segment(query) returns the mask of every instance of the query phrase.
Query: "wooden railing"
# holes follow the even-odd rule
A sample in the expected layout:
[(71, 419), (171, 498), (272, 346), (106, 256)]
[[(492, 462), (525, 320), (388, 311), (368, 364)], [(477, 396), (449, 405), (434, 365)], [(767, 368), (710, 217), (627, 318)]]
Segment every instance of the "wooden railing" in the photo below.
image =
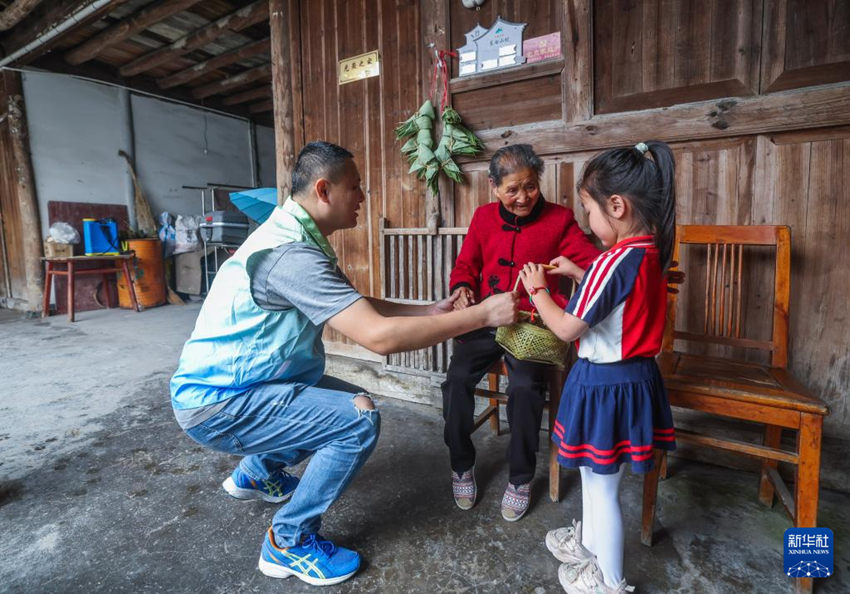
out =
[[(440, 228), (433, 234), (426, 228), (386, 228), (383, 218), (380, 223), (381, 242), (380, 257), (382, 276), (381, 297), (391, 302), (417, 304), (429, 303), (446, 297), (448, 292), (448, 279), (467, 232), (466, 227)], [(426, 375), (439, 375), (445, 373), (451, 353), (451, 340), (429, 348), (390, 355), (385, 359), (386, 368)]]

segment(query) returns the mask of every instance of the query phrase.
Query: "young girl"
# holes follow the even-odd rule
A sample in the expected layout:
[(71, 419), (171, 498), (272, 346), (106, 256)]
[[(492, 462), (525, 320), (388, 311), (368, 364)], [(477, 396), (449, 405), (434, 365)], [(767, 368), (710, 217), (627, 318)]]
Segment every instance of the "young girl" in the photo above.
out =
[(586, 272), (563, 256), (550, 261), (558, 267), (549, 273), (567, 275), (581, 284), (563, 312), (547, 293), (545, 271), (539, 264), (527, 263), (519, 276), (548, 328), (565, 341), (576, 340), (579, 358), (566, 381), (552, 438), (558, 449), (558, 460), (563, 466), (580, 468), (582, 484), (582, 522), (547, 533), (546, 546), (562, 562), (558, 578), (567, 593), (608, 593), (632, 591), (623, 577), (624, 536), (618, 494), (624, 463), (630, 462), (633, 472), (644, 473), (653, 467), (653, 448), (675, 449), (672, 415), (666, 393), (654, 356), (660, 351), (666, 310), (666, 270), (670, 265), (675, 229), (674, 160), (670, 148), (662, 142), (652, 141), (601, 153), (588, 163), (577, 186), (592, 231), (608, 250), (595, 259)]

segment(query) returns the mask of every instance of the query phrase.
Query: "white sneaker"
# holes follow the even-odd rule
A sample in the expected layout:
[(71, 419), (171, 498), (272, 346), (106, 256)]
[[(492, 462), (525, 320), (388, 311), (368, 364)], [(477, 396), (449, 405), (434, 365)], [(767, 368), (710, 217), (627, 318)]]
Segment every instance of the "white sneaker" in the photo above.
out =
[(593, 553), (586, 548), (581, 543), (582, 536), (581, 527), (581, 522), (572, 521), (572, 526), (560, 528), (550, 531), (546, 534), (545, 543), (550, 552), (560, 561), (564, 563), (579, 563), (589, 558), (593, 558)]
[(604, 583), (603, 575), (594, 558), (590, 558), (578, 563), (565, 563), (560, 566), (558, 573), (560, 582), (567, 594), (623, 594), (629, 592), (634, 592), (634, 587), (626, 584), (625, 578), (619, 584), (613, 588)]

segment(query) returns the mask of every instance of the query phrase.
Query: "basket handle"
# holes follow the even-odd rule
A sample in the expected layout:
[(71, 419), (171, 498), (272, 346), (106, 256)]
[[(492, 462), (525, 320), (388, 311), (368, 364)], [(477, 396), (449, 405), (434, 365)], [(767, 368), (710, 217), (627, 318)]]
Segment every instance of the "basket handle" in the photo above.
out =
[[(557, 268), (558, 267), (553, 265), (547, 264), (540, 264), (541, 267), (545, 270), (552, 270)], [(521, 279), (519, 275), (518, 276), (514, 286), (513, 291), (516, 292), (521, 281)]]

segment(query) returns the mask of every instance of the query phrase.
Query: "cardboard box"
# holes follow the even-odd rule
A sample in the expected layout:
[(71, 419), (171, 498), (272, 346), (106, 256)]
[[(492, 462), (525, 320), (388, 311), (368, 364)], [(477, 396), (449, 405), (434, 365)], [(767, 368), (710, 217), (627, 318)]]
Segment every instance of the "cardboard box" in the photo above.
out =
[(44, 253), (46, 258), (65, 258), (73, 256), (73, 244), (66, 244), (45, 240), (44, 243)]

